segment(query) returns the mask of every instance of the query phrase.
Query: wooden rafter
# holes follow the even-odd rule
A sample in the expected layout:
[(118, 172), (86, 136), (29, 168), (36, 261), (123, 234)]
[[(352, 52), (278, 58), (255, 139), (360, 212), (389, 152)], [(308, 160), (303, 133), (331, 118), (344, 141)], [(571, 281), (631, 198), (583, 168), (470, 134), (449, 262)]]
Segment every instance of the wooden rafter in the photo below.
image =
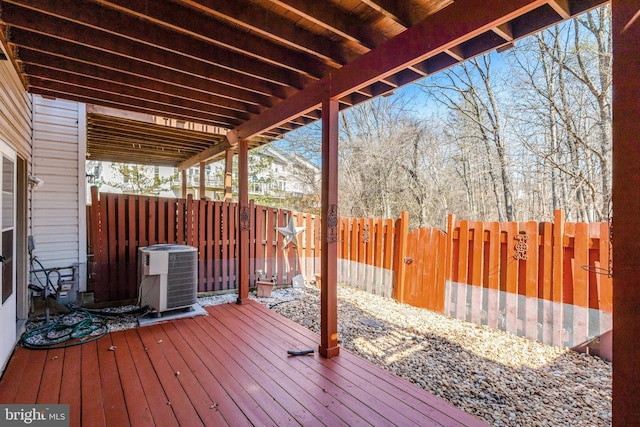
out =
[[(292, 82), (301, 86), (313, 81), (262, 62), (249, 61), (246, 57), (222, 50), (208, 44), (167, 31), (115, 12), (116, 16), (108, 16), (108, 19), (123, 23), (123, 30), (118, 33), (97, 28), (98, 23), (104, 22), (103, 13), (81, 13), (62, 6), (52, 7), (43, 12), (24, 8), (10, 3), (3, 6), (3, 17), (11, 19), (15, 28), (29, 30), (49, 38), (48, 44), (55, 45), (60, 39), (74, 44), (76, 49), (81, 50), (87, 48), (118, 55), (127, 58), (137, 60), (163, 68), (172, 73), (184, 73), (196, 76), (210, 76), (233, 77), (220, 71), (225, 70), (238, 71), (245, 80), (231, 81), (221, 80), (221, 83), (233, 85), (234, 87), (264, 94), (272, 94), (284, 98), (294, 92), (284, 89)], [(12, 32), (14, 41), (19, 45), (24, 38)], [(75, 15), (81, 16), (84, 20), (82, 26)], [(66, 19), (59, 18), (63, 12)], [(26, 39), (24, 43), (31, 44)]]
[(364, 0), (362, 1), (385, 16), (399, 23), (406, 28), (416, 24), (424, 19), (429, 15), (449, 4), (453, 2), (452, 0), (443, 0), (426, 5), (423, 3), (411, 1), (409, 0), (400, 2), (393, 0)]
[[(256, 28), (246, 24), (246, 31), (238, 30), (237, 25), (238, 21), (225, 14), (220, 16), (227, 16), (227, 20), (233, 22), (237, 26), (229, 25), (223, 19), (213, 23), (210, 15), (199, 13), (190, 13), (190, 9), (179, 4), (166, 2), (156, 2), (153, 7), (149, 8), (146, 1), (140, 0), (112, 0), (110, 1), (100, 1), (100, 4), (140, 19), (151, 23), (158, 27), (170, 29), (176, 32), (185, 34), (223, 48), (286, 68), (318, 77), (326, 73), (327, 65), (322, 61), (317, 59), (312, 55), (296, 55), (282, 46), (259, 37), (254, 34)], [(243, 2), (234, 1), (216, 3), (216, 9), (224, 8), (226, 12), (235, 14), (244, 13), (239, 7)], [(245, 20), (263, 19), (269, 11), (261, 9), (255, 11), (255, 17), (250, 14), (245, 14)], [(289, 38), (306, 38), (301, 34), (294, 34), (290, 31)], [(250, 4), (246, 3), (243, 8), (251, 8)], [(184, 18), (189, 15), (189, 19)], [(285, 36), (275, 38), (280, 39)]]
[[(238, 26), (249, 32), (258, 34), (264, 37), (269, 37), (286, 46), (317, 58), (332, 68), (337, 68), (355, 58), (354, 54), (344, 45), (331, 43), (329, 39), (319, 36), (298, 26), (292, 21), (267, 9), (262, 8), (254, 3), (244, 0), (221, 2), (213, 0), (186, 0), (189, 5), (221, 20)], [(128, 3), (128, 0), (117, 0), (119, 1)]]
[[(323, 3), (304, 0), (238, 0), (230, 2), (207, 0), (178, 0), (171, 2), (140, 0), (89, 0), (82, 2), (46, 0), (0, 0), (0, 21), (3, 43), (26, 88), (33, 93), (211, 125), (236, 128), (232, 138), (259, 123), (264, 142), (320, 119), (319, 91), (327, 90), (329, 81), (351, 84), (346, 75), (368, 76), (360, 83), (338, 90), (332, 85), (331, 94), (339, 93), (338, 104), (341, 110), (378, 96), (491, 49), (505, 48), (519, 38), (605, 2), (601, 0), (552, 0), (531, 2), (536, 8), (526, 13), (502, 16), (498, 24), (481, 33), (463, 23), (466, 19), (496, 8), (498, 16), (506, 2), (495, 1), (497, 8), (484, 3), (444, 0), (328, 0)], [(432, 49), (433, 40), (415, 31), (425, 20), (434, 23), (447, 22), (439, 28), (443, 35), (457, 31), (467, 34), (440, 51)], [(424, 50), (432, 53), (417, 60), (408, 60), (382, 73), (392, 57), (408, 57)], [(393, 44), (395, 51), (384, 50), (391, 40), (401, 40), (405, 42)], [(267, 124), (262, 119), (275, 115), (279, 118)], [(378, 63), (368, 63), (366, 58), (373, 56), (379, 59)], [(415, 35), (410, 41), (402, 35), (406, 31)], [(452, 8), (460, 11), (456, 17), (447, 11)]]

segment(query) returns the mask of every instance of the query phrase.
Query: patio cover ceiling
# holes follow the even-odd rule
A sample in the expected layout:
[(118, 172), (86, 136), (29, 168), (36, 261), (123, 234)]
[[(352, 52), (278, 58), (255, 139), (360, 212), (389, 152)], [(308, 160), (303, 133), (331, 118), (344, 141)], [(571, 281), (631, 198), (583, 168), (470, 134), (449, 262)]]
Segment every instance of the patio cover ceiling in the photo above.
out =
[[(136, 158), (157, 164), (178, 164), (184, 168), (214, 157), (235, 146), (239, 139), (249, 139), (251, 147), (271, 141), (290, 131), (321, 118), (320, 102), (327, 97), (338, 99), (342, 110), (488, 51), (510, 46), (514, 40), (602, 4), (605, 0), (521, 0), (488, 2), (476, 0), (328, 0), (323, 2), (299, 0), (238, 0), (230, 1), (196, 0), (157, 1), (147, 0), (69, 1), (49, 0), (1, 0), (0, 5), (0, 38), (16, 67), (28, 92), (142, 114), (152, 118), (146, 121), (89, 113), (88, 151), (94, 159)], [(216, 135), (172, 126), (172, 132), (161, 122), (192, 123), (223, 130)]]
[[(113, 109), (94, 105), (87, 105), (87, 160), (92, 160), (175, 167), (188, 159), (209, 158), (209, 151), (222, 152), (231, 147), (226, 137), (227, 130), (214, 126), (146, 114)], [(254, 148), (268, 140), (257, 137), (251, 139), (249, 147)]]

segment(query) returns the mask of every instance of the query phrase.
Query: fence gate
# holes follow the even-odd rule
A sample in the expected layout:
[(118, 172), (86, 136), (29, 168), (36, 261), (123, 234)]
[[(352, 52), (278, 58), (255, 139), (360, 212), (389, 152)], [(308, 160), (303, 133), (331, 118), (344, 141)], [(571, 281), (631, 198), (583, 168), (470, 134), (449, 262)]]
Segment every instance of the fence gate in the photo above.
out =
[(443, 312), (444, 308), (445, 280), (447, 246), (447, 235), (444, 231), (434, 228), (419, 228), (408, 234), (406, 242), (406, 256), (402, 261), (405, 265), (405, 278), (404, 283), (397, 283), (401, 288), (399, 294), (402, 302), (415, 306), (425, 308), (439, 312)]

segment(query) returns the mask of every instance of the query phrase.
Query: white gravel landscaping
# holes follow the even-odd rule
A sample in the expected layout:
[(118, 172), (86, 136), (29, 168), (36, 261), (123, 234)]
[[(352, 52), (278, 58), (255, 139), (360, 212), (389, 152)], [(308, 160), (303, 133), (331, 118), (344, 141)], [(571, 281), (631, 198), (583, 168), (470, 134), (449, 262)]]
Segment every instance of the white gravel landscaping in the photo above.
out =
[[(611, 424), (611, 389), (612, 365), (597, 357), (581, 354), (512, 335), (506, 332), (476, 325), (410, 306), (341, 284), (338, 288), (339, 337), (341, 346), (446, 400), (492, 425), (501, 426), (607, 426)], [(315, 332), (319, 332), (319, 292), (315, 287), (275, 290), (271, 298), (252, 298)]]

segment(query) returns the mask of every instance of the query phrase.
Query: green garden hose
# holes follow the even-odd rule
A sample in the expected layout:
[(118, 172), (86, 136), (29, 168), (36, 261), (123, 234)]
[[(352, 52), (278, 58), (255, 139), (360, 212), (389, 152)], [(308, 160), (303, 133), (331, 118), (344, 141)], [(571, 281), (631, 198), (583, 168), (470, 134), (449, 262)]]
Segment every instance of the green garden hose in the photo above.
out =
[[(69, 313), (61, 316), (53, 322), (35, 328), (27, 331), (22, 335), (19, 344), (26, 348), (43, 350), (69, 347), (82, 344), (96, 340), (104, 336), (108, 331), (108, 327), (99, 314), (92, 313), (79, 307), (68, 305)], [(79, 312), (86, 317), (76, 322), (68, 321), (73, 316), (77, 316)]]

